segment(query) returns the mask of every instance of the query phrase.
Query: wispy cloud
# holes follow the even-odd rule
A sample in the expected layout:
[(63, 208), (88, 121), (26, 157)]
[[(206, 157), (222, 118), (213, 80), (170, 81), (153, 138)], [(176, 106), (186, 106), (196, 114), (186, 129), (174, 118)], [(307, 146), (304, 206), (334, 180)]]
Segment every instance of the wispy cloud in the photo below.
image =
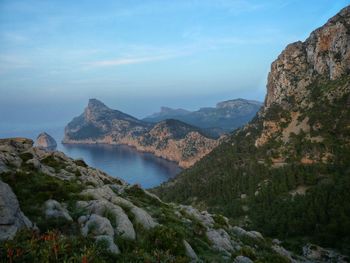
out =
[(146, 62), (161, 60), (167, 59), (171, 57), (169, 56), (163, 55), (165, 56), (156, 56), (142, 57), (124, 58), (120, 58), (108, 60), (103, 60), (92, 62), (86, 64), (87, 68), (101, 67), (116, 66), (126, 65), (133, 64), (138, 64)]
[(277, 39), (266, 36), (266, 37), (257, 38), (227, 37), (195, 37), (190, 43), (181, 45), (171, 46), (155, 46), (133, 45), (126, 45), (120, 48), (124, 50), (124, 55), (120, 55), (110, 59), (109, 58), (83, 63), (83, 69), (90, 69), (102, 67), (114, 67), (126, 65), (146, 63), (157, 61), (166, 60), (189, 56), (203, 52), (209, 52), (215, 50), (226, 48), (231, 48), (237, 45), (257, 45), (275, 42)]
[(27, 58), (16, 55), (9, 54), (7, 55), (0, 55), (0, 74), (4, 73), (11, 70), (27, 68), (31, 67), (31, 63), (30, 62)]

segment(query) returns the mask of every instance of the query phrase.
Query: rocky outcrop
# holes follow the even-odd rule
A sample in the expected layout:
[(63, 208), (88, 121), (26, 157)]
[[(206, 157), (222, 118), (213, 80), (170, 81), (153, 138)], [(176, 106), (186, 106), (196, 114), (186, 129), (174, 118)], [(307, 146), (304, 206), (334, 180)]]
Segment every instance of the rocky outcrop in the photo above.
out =
[(131, 146), (142, 152), (149, 152), (168, 160), (177, 162), (182, 167), (188, 167), (192, 165), (197, 161), (210, 152), (213, 148), (217, 146), (218, 142), (201, 131), (200, 129), (177, 120), (166, 120), (156, 124), (152, 124), (138, 120), (133, 117), (118, 111), (110, 109), (101, 102), (95, 99), (91, 99), (84, 113), (68, 124), (65, 130), (65, 134), (64, 143), (83, 143), (92, 144), (97, 143), (118, 144), (122, 144)]
[(25, 216), (21, 210), (16, 196), (13, 192), (9, 185), (5, 183), (0, 180), (0, 242), (5, 240), (12, 239), (15, 235), (17, 231), (23, 228), (31, 228), (34, 226), (29, 219)]
[(213, 135), (218, 137), (235, 129), (242, 126), (253, 118), (261, 107), (262, 103), (256, 101), (241, 99), (235, 99), (217, 103), (216, 107), (210, 107), (202, 108), (196, 111), (188, 111), (180, 109), (173, 109), (162, 107), (161, 111), (143, 119), (144, 121), (153, 122), (157, 122), (169, 119), (176, 119), (201, 128)]
[[(291, 132), (298, 134), (300, 130), (308, 133), (311, 129), (308, 117), (301, 113), (309, 110), (313, 107), (315, 98), (311, 98), (313, 92), (310, 86), (316, 83), (320, 86), (327, 81), (333, 81), (345, 78), (350, 75), (350, 7), (346, 7), (323, 26), (312, 32), (308, 38), (303, 42), (299, 41), (288, 45), (286, 48), (272, 64), (270, 72), (268, 76), (267, 91), (264, 108), (259, 114), (262, 118), (263, 122), (263, 130), (255, 145), (258, 147), (262, 146), (272, 138), (276, 139), (276, 133), (283, 133), (282, 141), (287, 142)], [(349, 82), (345, 82), (343, 85), (325, 95), (327, 100), (332, 101), (340, 98), (350, 90)], [(290, 112), (291, 116), (282, 117), (272, 120), (269, 117), (269, 113), (276, 110), (277, 106), (282, 110)], [(317, 141), (324, 139), (319, 137), (309, 138)]]
[(57, 145), (57, 144), (54, 138), (48, 134), (44, 132), (42, 133), (40, 133), (37, 138), (35, 144), (35, 146), (46, 149), (52, 150), (56, 149)]
[(302, 102), (307, 107), (305, 99), (308, 95), (307, 86), (314, 82), (318, 76), (322, 75), (328, 79), (333, 80), (340, 78), (342, 76), (350, 74), (350, 36), (349, 32), (350, 24), (350, 7), (346, 7), (323, 26), (312, 32), (305, 42), (298, 42), (288, 45), (278, 58), (277, 60), (272, 63), (271, 70), (268, 77), (267, 92), (265, 103), (265, 108), (269, 108), (272, 104), (276, 103), (285, 106), (293, 106)]

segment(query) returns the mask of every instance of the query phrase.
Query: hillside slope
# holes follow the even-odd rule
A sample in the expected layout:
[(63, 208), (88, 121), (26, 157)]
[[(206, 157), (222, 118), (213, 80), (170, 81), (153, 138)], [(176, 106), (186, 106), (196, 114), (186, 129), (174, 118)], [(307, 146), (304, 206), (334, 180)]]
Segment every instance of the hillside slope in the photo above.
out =
[(151, 122), (158, 122), (170, 118), (179, 120), (201, 128), (206, 130), (217, 137), (224, 133), (228, 133), (237, 128), (242, 126), (252, 119), (263, 104), (256, 101), (241, 99), (235, 99), (226, 101), (220, 102), (214, 107), (206, 107), (193, 112), (180, 109), (173, 109), (162, 107), (161, 111), (143, 119), (144, 121)]
[(182, 167), (189, 167), (217, 146), (218, 142), (210, 136), (206, 134), (198, 128), (183, 122), (176, 120), (166, 120), (155, 124), (142, 121), (119, 111), (110, 109), (101, 102), (91, 98), (83, 114), (73, 119), (65, 128), (65, 136), (62, 143), (73, 144), (82, 144), (86, 143), (91, 144), (99, 143), (116, 144), (122, 144), (134, 147), (139, 151), (149, 152), (168, 160), (177, 162)]
[(156, 189), (156, 193), (164, 200), (182, 202), (225, 214), (245, 226), (255, 228), (268, 235), (290, 239), (289, 245), (299, 251), (297, 244), (309, 240), (331, 247), (336, 247), (350, 253), (350, 106), (350, 7), (346, 7), (322, 27), (314, 31), (306, 41), (290, 44), (272, 64), (268, 79), (266, 100), (262, 109), (249, 124), (235, 132), (227, 142), (222, 144), (190, 169), (186, 170), (173, 180)]
[(99, 170), (87, 166), (84, 161), (71, 159), (60, 152), (49, 152), (33, 146), (33, 141), (22, 138), (0, 139), (0, 262), (234, 262), (239, 263), (256, 261), (261, 262), (288, 262), (292, 260), (305, 261), (304, 257), (297, 257), (285, 249), (277, 242), (266, 239), (258, 232), (245, 230), (229, 223), (226, 217), (197, 210), (190, 206), (178, 205), (165, 203), (155, 196), (135, 185), (130, 185), (117, 178), (112, 177)]

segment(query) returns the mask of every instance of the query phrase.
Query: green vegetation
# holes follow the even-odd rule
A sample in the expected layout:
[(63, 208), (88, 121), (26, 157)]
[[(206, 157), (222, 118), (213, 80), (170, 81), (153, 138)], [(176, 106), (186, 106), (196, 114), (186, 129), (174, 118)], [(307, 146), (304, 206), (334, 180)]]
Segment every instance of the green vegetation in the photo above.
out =
[(32, 219), (41, 214), (41, 206), (47, 199), (54, 199), (60, 202), (66, 202), (79, 199), (79, 194), (83, 187), (73, 181), (65, 181), (37, 172), (28, 172), (20, 171), (18, 172), (0, 173), (0, 179), (10, 185), (18, 198), (22, 211)]
[(42, 234), (26, 230), (18, 232), (14, 239), (10, 241), (0, 243), (0, 262), (63, 262), (80, 262), (85, 263), (92, 262), (97, 263), (108, 262), (112, 262), (116, 260), (116, 256), (108, 252), (103, 244), (96, 244), (93, 239), (84, 237), (80, 235), (66, 236), (56, 231), (49, 231)]
[[(223, 143), (191, 168), (186, 170), (170, 183), (153, 190), (165, 201), (172, 201), (201, 206), (205, 205), (211, 212), (224, 214), (234, 222), (262, 232), (268, 236), (295, 241), (299, 240), (315, 242), (323, 246), (340, 248), (344, 253), (350, 254), (350, 176), (350, 93), (349, 89), (350, 77), (346, 76), (336, 81), (320, 80), (310, 87), (310, 108), (292, 108), (301, 112), (300, 121), (308, 116), (311, 129), (310, 133), (303, 132), (292, 134), (286, 144), (280, 138), (282, 133), (276, 132), (266, 144), (258, 148), (255, 147), (255, 140), (261, 135), (263, 118), (255, 118), (246, 129), (235, 131), (228, 142)], [(265, 115), (265, 120), (276, 121), (281, 128), (285, 128), (291, 119), (289, 112), (274, 104)], [(273, 158), (283, 157), (286, 163), (281, 167), (273, 167)], [(299, 187), (307, 191), (299, 194), (290, 194)], [(301, 160), (306, 156), (313, 162), (302, 164)], [(319, 140), (311, 140), (312, 137), (323, 138)], [(247, 198), (240, 198), (243, 193)], [(342, 92), (330, 92), (340, 90)], [(246, 214), (249, 219), (245, 219)]]

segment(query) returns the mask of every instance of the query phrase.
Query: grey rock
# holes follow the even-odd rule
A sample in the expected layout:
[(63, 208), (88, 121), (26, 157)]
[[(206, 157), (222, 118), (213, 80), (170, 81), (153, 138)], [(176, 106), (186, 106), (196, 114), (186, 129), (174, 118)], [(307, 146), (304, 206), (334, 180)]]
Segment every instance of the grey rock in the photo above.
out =
[(134, 216), (135, 218), (135, 222), (140, 224), (147, 230), (152, 228), (158, 225), (158, 223), (144, 210), (138, 207), (134, 206), (130, 211)]
[(39, 160), (35, 158), (31, 159), (27, 161), (26, 160), (26, 164), (32, 164), (34, 168), (39, 169), (41, 169), (41, 164)]
[(242, 237), (248, 237), (254, 239), (264, 239), (261, 233), (256, 231), (247, 231), (240, 227), (236, 226), (235, 225), (232, 229), (232, 230), (237, 236)]
[(180, 208), (185, 211), (189, 215), (194, 217), (199, 221), (205, 226), (209, 228), (213, 227), (215, 222), (211, 215), (206, 211), (199, 212), (199, 211), (191, 206), (180, 205)]
[(114, 235), (114, 230), (109, 220), (96, 214), (91, 214), (93, 215), (89, 216), (87, 220), (83, 226), (81, 231), (84, 236), (86, 236), (89, 234), (91, 234), (96, 237), (96, 236), (105, 235), (113, 237)]
[(183, 240), (183, 243), (185, 247), (186, 253), (187, 256), (193, 260), (196, 260), (194, 261), (198, 260), (198, 256), (197, 255), (193, 249), (190, 245), (186, 240)]
[(329, 250), (313, 244), (308, 244), (303, 247), (303, 256), (309, 260), (310, 260), (314, 262), (335, 262), (344, 263), (348, 262), (348, 258), (345, 256), (340, 254), (333, 250)]
[(57, 144), (54, 138), (48, 134), (44, 132), (40, 134), (39, 134), (36, 140), (35, 145), (35, 146), (46, 149), (54, 150), (57, 146)]
[(76, 204), (81, 208), (86, 209), (89, 213), (93, 213), (102, 216), (106, 216), (107, 213), (109, 213), (115, 217), (115, 222), (110, 222), (116, 225), (115, 229), (115, 233), (121, 237), (127, 239), (133, 240), (136, 238), (136, 234), (133, 225), (124, 211), (121, 207), (105, 200), (95, 200), (91, 201), (80, 201)]
[(234, 263), (253, 263), (253, 262), (250, 258), (243, 256), (237, 256), (234, 261)]
[(45, 209), (45, 214), (46, 218), (59, 218), (64, 219), (68, 221), (73, 221), (72, 217), (70, 216), (68, 212), (58, 201), (50, 199), (51, 200), (47, 200), (44, 205)]
[(118, 247), (114, 242), (112, 237), (107, 235), (101, 235), (96, 237), (96, 242), (106, 242), (107, 246), (107, 250), (112, 253), (115, 254), (120, 254), (120, 251)]
[(206, 235), (209, 240), (212, 244), (212, 247), (217, 250), (220, 251), (227, 251), (227, 252), (235, 250), (231, 242), (231, 238), (230, 237), (226, 231), (222, 229), (209, 229), (206, 233)]
[(21, 210), (16, 196), (13, 192), (9, 185), (1, 181), (0, 182), (0, 241), (11, 239), (13, 238), (18, 230), (24, 228), (31, 228), (34, 226), (29, 219), (25, 216)]

